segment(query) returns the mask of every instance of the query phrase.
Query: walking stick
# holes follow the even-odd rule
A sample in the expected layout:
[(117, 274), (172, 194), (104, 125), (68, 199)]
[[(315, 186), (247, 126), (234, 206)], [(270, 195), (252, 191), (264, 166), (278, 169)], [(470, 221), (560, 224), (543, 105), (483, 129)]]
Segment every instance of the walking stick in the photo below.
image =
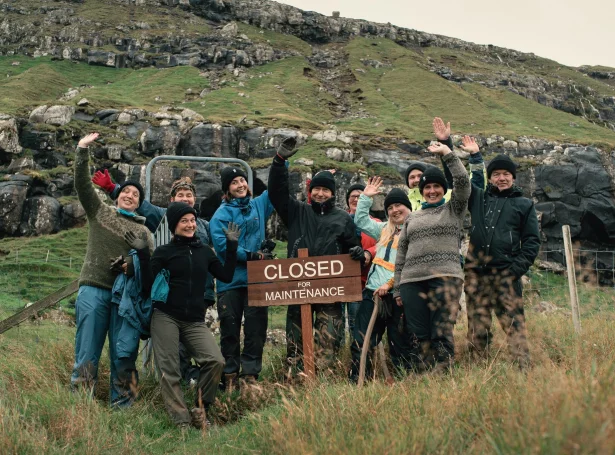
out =
[(374, 308), (364, 337), (361, 355), (360, 359), (360, 363), (358, 385), (359, 388), (363, 386), (365, 375), (366, 362), (370, 344), (371, 336), (376, 320), (378, 315), (379, 307), (382, 303), (380, 296), (376, 294), (374, 297)]

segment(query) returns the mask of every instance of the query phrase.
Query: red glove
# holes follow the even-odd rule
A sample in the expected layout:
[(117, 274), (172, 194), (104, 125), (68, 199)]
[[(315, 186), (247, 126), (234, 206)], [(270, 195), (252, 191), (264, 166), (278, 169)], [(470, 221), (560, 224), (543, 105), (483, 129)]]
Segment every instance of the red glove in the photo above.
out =
[(104, 173), (100, 171), (96, 171), (93, 176), (91, 180), (94, 184), (98, 186), (107, 193), (110, 194), (114, 191), (115, 185), (112, 180), (109, 174), (108, 170), (104, 169)]

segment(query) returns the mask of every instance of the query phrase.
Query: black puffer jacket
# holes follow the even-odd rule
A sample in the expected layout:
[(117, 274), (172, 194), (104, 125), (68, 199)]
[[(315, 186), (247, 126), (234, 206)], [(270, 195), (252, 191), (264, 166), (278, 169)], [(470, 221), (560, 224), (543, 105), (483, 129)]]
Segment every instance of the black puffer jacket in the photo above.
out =
[(466, 267), (473, 268), (478, 272), (494, 269), (506, 269), (514, 276), (518, 278), (525, 274), (533, 263), (538, 254), (540, 246), (540, 240), (537, 216), (533, 202), (529, 199), (522, 196), (521, 189), (516, 186), (504, 191), (499, 191), (496, 187), (489, 184), (485, 190), (472, 186), (472, 191), (468, 204), (468, 208), (471, 214), (472, 222), (469, 251)]
[(226, 256), (224, 266), (220, 261), (211, 247), (202, 243), (196, 236), (191, 238), (175, 236), (169, 244), (160, 246), (155, 250), (150, 262), (150, 269), (142, 272), (143, 289), (150, 289), (157, 274), (163, 269), (167, 269), (170, 273), (168, 298), (166, 303), (156, 302), (154, 307), (179, 320), (186, 322), (204, 322), (206, 307), (204, 296), (206, 280), (210, 272), (216, 279), (227, 283), (232, 280), (236, 264), (237, 242), (227, 241)]
[(312, 201), (311, 205), (299, 201), (289, 196), (289, 176), (288, 171), (283, 160), (276, 156), (271, 167), (268, 183), (269, 197), (276, 211), (280, 216), (288, 229), (288, 258), (297, 257), (298, 249), (305, 248), (309, 249), (309, 256), (321, 256), (348, 253), (349, 249), (356, 246), (361, 246), (360, 239), (357, 235), (355, 225), (349, 214), (343, 210), (335, 207), (335, 198), (331, 198), (322, 204)]

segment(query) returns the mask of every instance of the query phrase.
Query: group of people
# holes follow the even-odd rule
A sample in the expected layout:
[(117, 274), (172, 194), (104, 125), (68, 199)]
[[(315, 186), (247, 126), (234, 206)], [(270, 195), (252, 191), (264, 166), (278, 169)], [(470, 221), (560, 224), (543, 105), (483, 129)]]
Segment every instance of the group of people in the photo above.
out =
[[(377, 177), (352, 185), (346, 193), (347, 211), (336, 206), (336, 181), (331, 171), (320, 171), (308, 182), (306, 203), (290, 194), (288, 160), (298, 151), (295, 138), (283, 140), (271, 165), (267, 190), (253, 198), (245, 172), (233, 166), (221, 169), (221, 201), (209, 222), (199, 217), (195, 208), (196, 188), (188, 177), (172, 183), (168, 208), (156, 207), (144, 199), (144, 191), (136, 180), (114, 185), (107, 171), (89, 175), (89, 148), (99, 136), (94, 132), (78, 141), (75, 164), (75, 186), (89, 222), (88, 248), (80, 278), (76, 310), (77, 327), (74, 365), (71, 382), (74, 389), (84, 386), (91, 392), (96, 382), (99, 359), (108, 333), (111, 368), (111, 404), (115, 407), (129, 406), (135, 400), (138, 375), (135, 365), (140, 339), (151, 337), (156, 367), (159, 371), (162, 397), (169, 414), (177, 425), (202, 427), (207, 424), (206, 415), (219, 387), (229, 390), (256, 382), (261, 371), (268, 319), (268, 308), (248, 306), (247, 262), (273, 259), (266, 237), (266, 222), (275, 209), (288, 230), (288, 258), (297, 257), (299, 249), (307, 248), (310, 256), (347, 254), (362, 265), (363, 301), (313, 305), (317, 367), (324, 370), (337, 361), (344, 337), (343, 304), (347, 308), (352, 338), (350, 380), (358, 380), (360, 354), (365, 342), (374, 349), (386, 331), (391, 361), (400, 371), (445, 371), (451, 367), (455, 354), (453, 330), (457, 317), (460, 296), (465, 286), (470, 346), (479, 353), (486, 352), (492, 337), (490, 312), (494, 311), (507, 336), (512, 356), (522, 369), (530, 365), (522, 298), (521, 279), (536, 258), (540, 244), (537, 218), (532, 201), (524, 197), (515, 183), (516, 165), (505, 155), (495, 156), (486, 169), (476, 141), (465, 135), (462, 148), (469, 153), (472, 180), (453, 150), (449, 125), (436, 117), (433, 124), (437, 141), (428, 147), (429, 152), (440, 157), (443, 168), (413, 161), (404, 176), (410, 191), (394, 188), (384, 197), (385, 222), (370, 215), (374, 197), (379, 194), (383, 181)], [(288, 366), (296, 373), (303, 369), (300, 307), (288, 306), (286, 325)], [(216, 304), (220, 322), (220, 348), (205, 323), (205, 311)], [(172, 234), (171, 242), (153, 249), (152, 235), (164, 217)], [(191, 378), (197, 389), (195, 402), (189, 406), (184, 401), (181, 380)], [(470, 212), (470, 244), (467, 257), (462, 254), (463, 223)], [(114, 208), (101, 202), (92, 182), (116, 200)], [(380, 308), (370, 340), (364, 339), (375, 304)], [(244, 334), (243, 350), (240, 343), (242, 325)]]

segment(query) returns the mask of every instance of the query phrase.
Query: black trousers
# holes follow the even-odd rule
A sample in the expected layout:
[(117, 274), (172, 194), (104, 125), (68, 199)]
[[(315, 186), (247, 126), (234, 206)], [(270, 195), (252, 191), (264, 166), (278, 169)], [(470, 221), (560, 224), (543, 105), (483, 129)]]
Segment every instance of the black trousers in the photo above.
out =
[(411, 361), (416, 371), (424, 371), (433, 367), (444, 368), (451, 366), (455, 356), (453, 331), (457, 316), (459, 306), (458, 304), (463, 284), (461, 279), (444, 277), (403, 284), (399, 287), (406, 318), (406, 328), (411, 337)]
[[(238, 373), (242, 376), (251, 376), (258, 377), (262, 369), (262, 359), (268, 324), (268, 307), (248, 307), (248, 288), (237, 288), (218, 294), (217, 306), (220, 323), (220, 337), (221, 351), (225, 361), (224, 374)], [(243, 351), (241, 350), (240, 339), (242, 317), (244, 317), (244, 342)]]
[[(371, 351), (380, 343), (386, 330), (390, 356), (393, 364), (398, 370), (410, 368), (410, 338), (404, 327), (404, 308), (396, 305), (391, 294), (389, 294), (381, 300), (391, 309), (390, 315), (386, 318), (379, 315), (376, 320), (369, 342)], [(356, 317), (351, 348), (352, 362), (350, 374), (350, 380), (358, 380), (361, 353), (370, 319), (374, 308), (373, 290), (365, 289), (363, 293), (363, 299), (360, 304)], [(371, 376), (373, 369), (371, 355), (368, 355), (366, 366), (366, 377)]]
[(492, 311), (494, 311), (497, 318), (507, 337), (510, 353), (513, 359), (523, 366), (527, 366), (530, 360), (522, 295), (522, 285), (521, 280), (506, 274), (506, 271), (496, 270), (479, 273), (467, 270), (465, 286), (468, 321), (468, 337), (472, 348), (481, 353), (487, 350), (493, 337), (492, 330)]

